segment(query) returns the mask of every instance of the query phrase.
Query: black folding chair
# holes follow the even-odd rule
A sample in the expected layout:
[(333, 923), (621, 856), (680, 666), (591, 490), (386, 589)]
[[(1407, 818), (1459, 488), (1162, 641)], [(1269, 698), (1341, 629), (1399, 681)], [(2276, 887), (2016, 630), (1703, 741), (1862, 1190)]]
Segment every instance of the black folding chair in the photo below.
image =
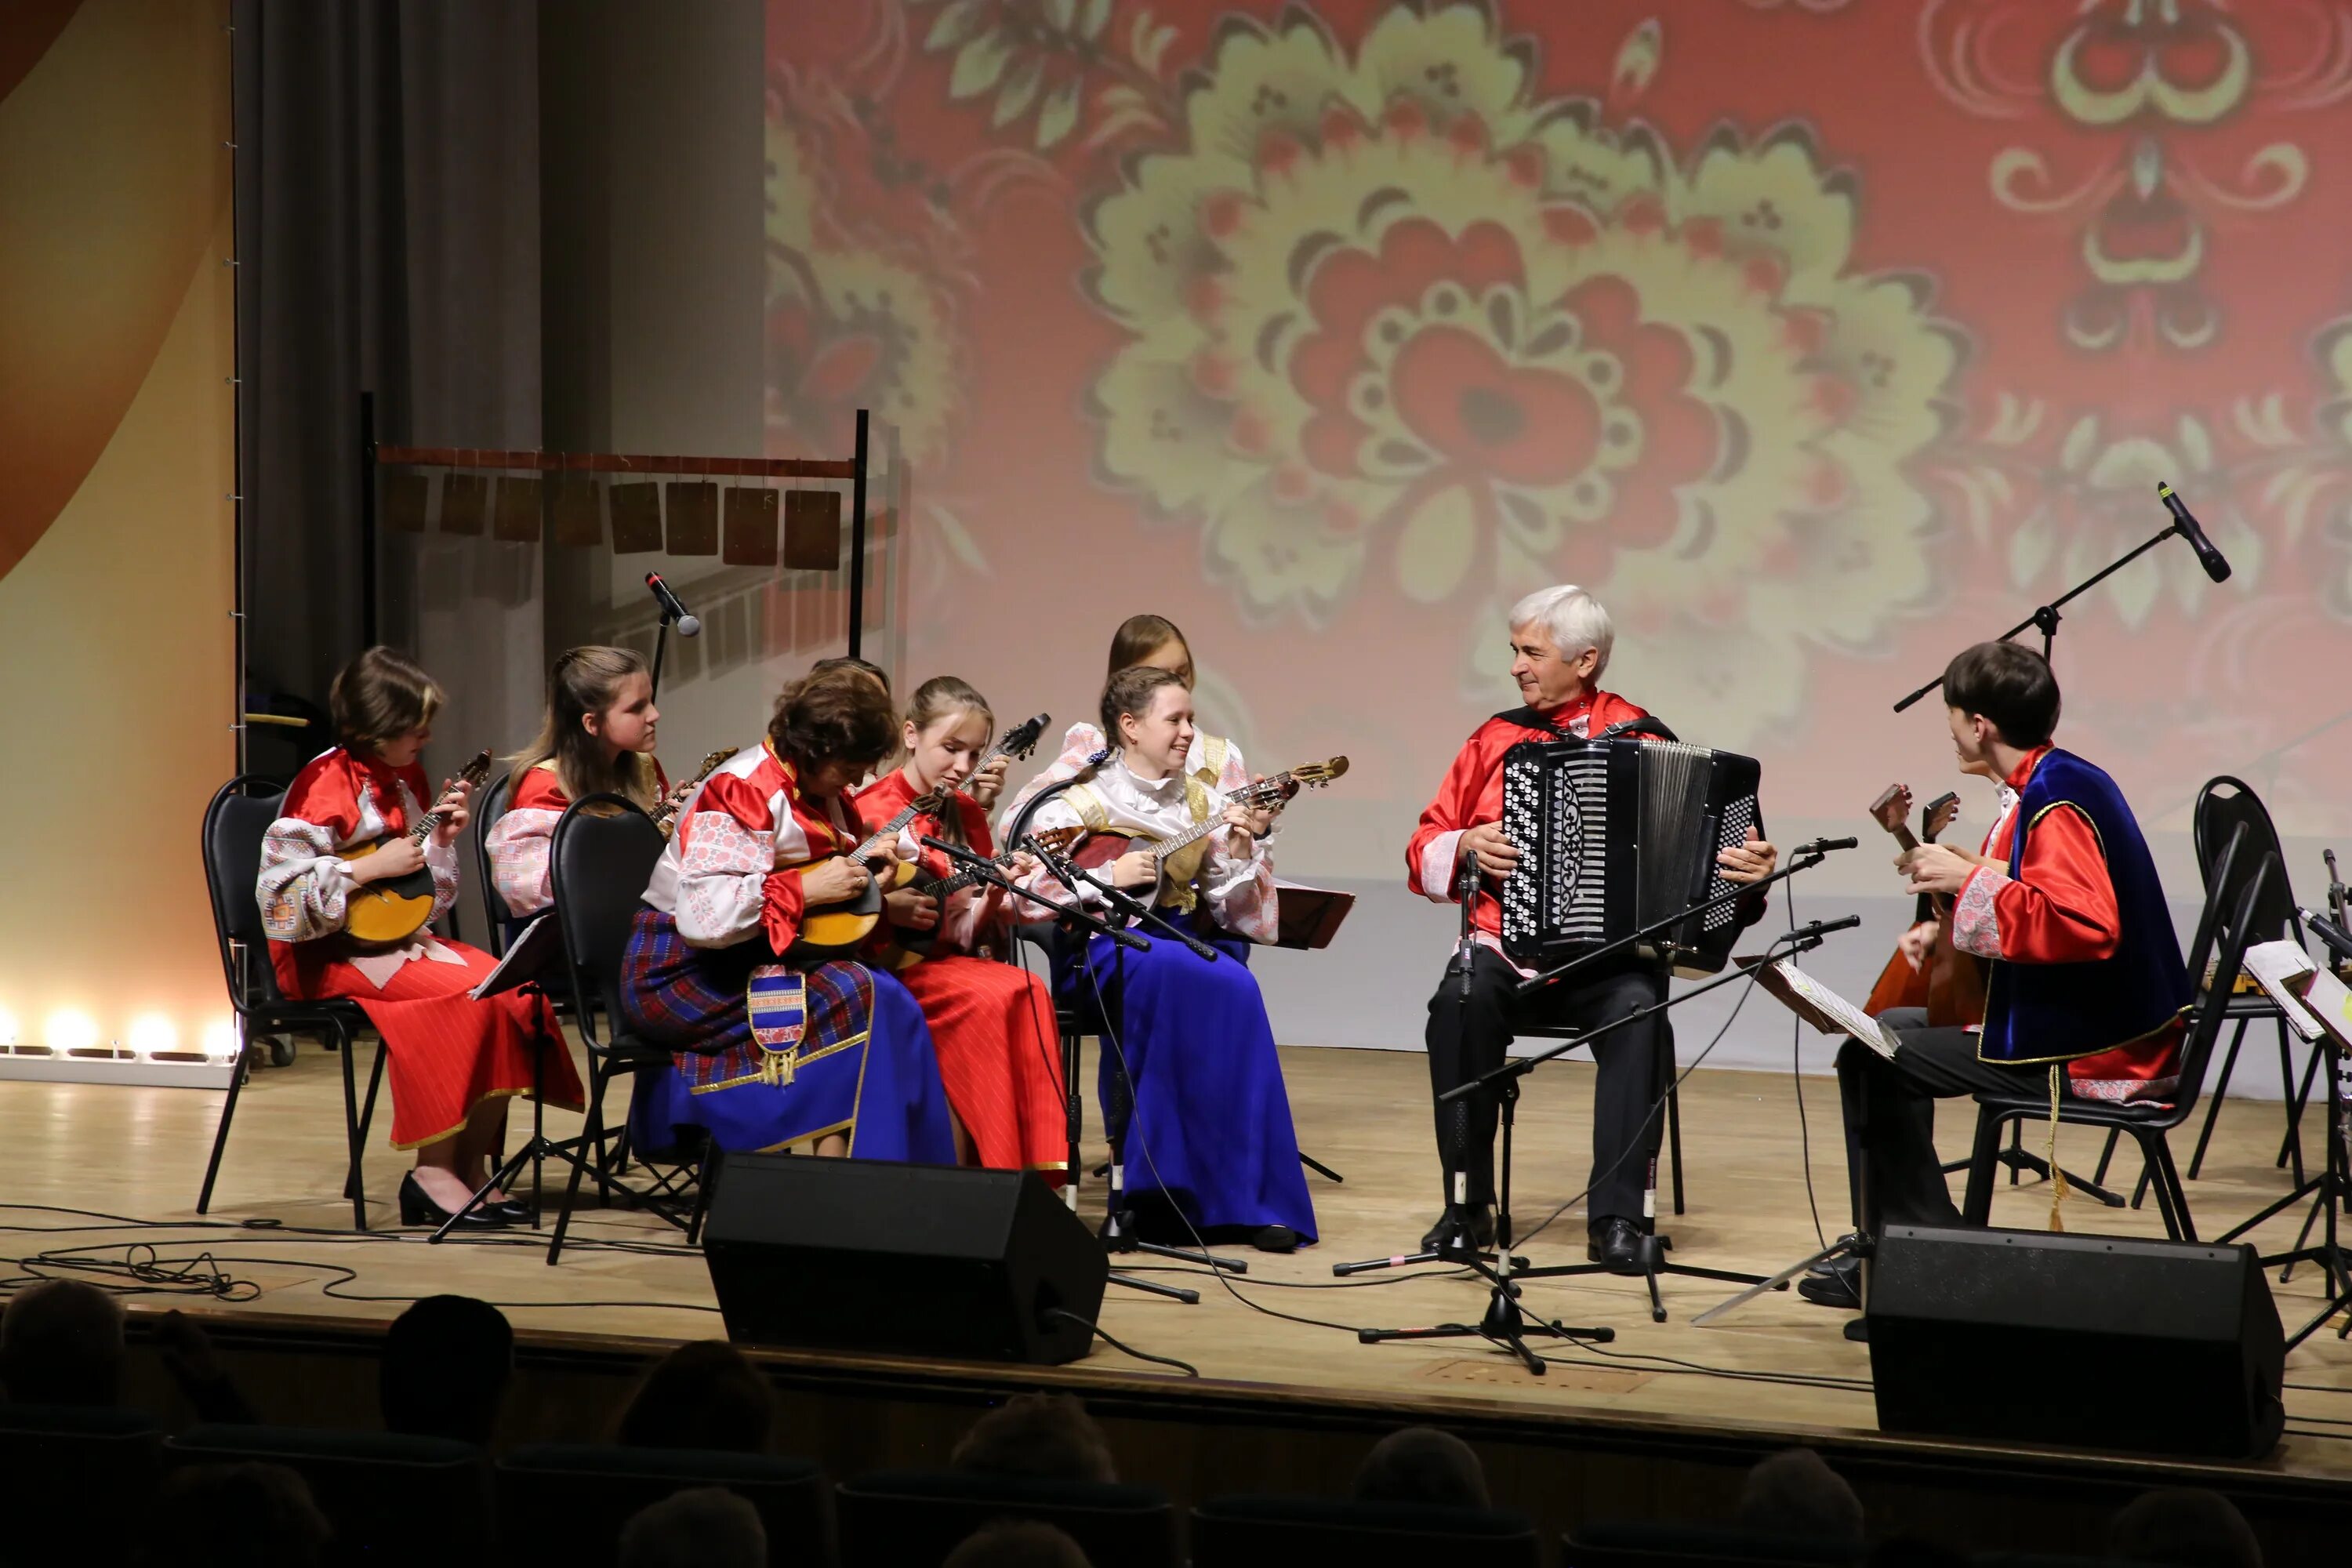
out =
[(617, 1562), (621, 1531), (635, 1513), (685, 1489), (718, 1486), (746, 1500), (757, 1510), (768, 1538), (772, 1564), (824, 1563), (833, 1561), (832, 1488), (818, 1465), (808, 1459), (742, 1453), (543, 1443), (520, 1447), (499, 1460), (494, 1473), (499, 1526), (508, 1562), (561, 1563), (570, 1568), (607, 1568)]
[(334, 1532), (327, 1562), (341, 1564), (435, 1561), (455, 1567), (490, 1561), (491, 1523), (488, 1473), (483, 1450), (469, 1443), (381, 1432), (198, 1424), (167, 1441), (163, 1449), (170, 1468), (260, 1462), (285, 1466), (301, 1476)]
[[(2283, 850), (2273, 819), (2252, 788), (2234, 777), (2222, 774), (2208, 781), (2197, 795), (2192, 820), (2192, 835), (2200, 874), (2210, 888), (2217, 858), (2242, 826), (2249, 837), (2237, 862), (2241, 879), (2251, 876), (2266, 854), (2279, 860), (2270, 892), (2254, 913), (2249, 944), (2290, 938), (2305, 942)], [(2283, 1014), (2266, 994), (2231, 995), (2226, 1017), (2235, 1025), (2187, 1173), (2189, 1180), (2197, 1180), (2250, 1023), (2265, 1017), (2275, 1022), (2285, 1120), (2284, 1134), (2275, 1163), (2283, 1168), (2292, 1163), (2294, 1185), (2301, 1186), (2305, 1173), (2298, 1126), (2321, 1054), (2316, 1043), (2311, 1047), (2298, 1084), (2294, 1069), (2292, 1032)]]
[(844, 1568), (905, 1568), (939, 1563), (966, 1537), (998, 1519), (1034, 1520), (1053, 1525), (1073, 1537), (1093, 1563), (1130, 1568), (1175, 1568), (1178, 1559), (1174, 1511), (1166, 1495), (1152, 1488), (1108, 1483), (1033, 1479), (943, 1471), (902, 1471), (866, 1474), (841, 1486), (836, 1492)]
[[(2170, 1102), (2106, 1101), (2060, 1096), (2055, 1115), (2063, 1123), (2102, 1128), (2135, 1139), (2152, 1183), (2168, 1237), (2195, 1242), (2197, 1235), (2166, 1134), (2192, 1115), (2255, 920), (2271, 879), (2280, 873), (2275, 855), (2261, 856), (2252, 879), (2243, 883), (2232, 907), (2223, 910), (2221, 894), (2233, 884), (2229, 869), (2249, 837), (2241, 830), (2224, 851), (2187, 963), (2191, 987), (2200, 981), (2208, 954), (2219, 950), (2212, 984), (2199, 995), (2192, 1011), (2176, 1090)], [(2011, 1089), (1976, 1094), (1979, 1115), (1962, 1214), (1969, 1224), (1988, 1223), (2002, 1127), (2051, 1115), (2051, 1100), (2045, 1089)]]
[(1421, 1568), (1441, 1563), (1476, 1563), (1482, 1568), (1539, 1568), (1542, 1544), (1534, 1522), (1519, 1512), (1424, 1504), (1367, 1502), (1320, 1497), (1247, 1495), (1215, 1499), (1192, 1510), (1191, 1557), (1202, 1568), (1287, 1568), (1310, 1561), (1348, 1564), (1349, 1568)]
[(612, 1080), (669, 1064), (671, 1054), (625, 1031), (619, 988), (627, 945), (645, 888), (667, 842), (643, 809), (619, 795), (599, 794), (572, 804), (557, 822), (550, 858), (554, 918), (560, 922), (576, 1026), (590, 1060), (586, 1124), (577, 1143), (554, 1149), (572, 1166), (547, 1258), (551, 1266), (560, 1256), (585, 1168), (594, 1163), (600, 1200), (609, 1204), (616, 1191), (687, 1231), (689, 1245), (698, 1240), (703, 1204), (699, 1190), (689, 1212), (672, 1177), (653, 1187), (632, 1188), (620, 1182), (611, 1167), (604, 1106)]
[(497, 889), (487, 841), (491, 827), (505, 814), (511, 797), (514, 775), (509, 773), (491, 782), (472, 805), (468, 836), (471, 843), (487, 933), (486, 945), (494, 956), (503, 957), (513, 934), (513, 917)]
[(1668, 1522), (1620, 1522), (1582, 1525), (1561, 1540), (1562, 1568), (1746, 1568), (1750, 1565), (1788, 1564), (1837, 1565), (1860, 1563), (1865, 1553), (1852, 1542), (1786, 1535), (1736, 1527)]
[[(204, 861), (225, 982), (248, 1049), (256, 1032), (289, 1031), (318, 1034), (341, 1055), (349, 1162), (345, 1194), (352, 1203), (355, 1228), (366, 1229), (362, 1155), (383, 1073), (384, 1053), (379, 1045), (363, 1103), (357, 1093), (354, 1062), (356, 1035), (368, 1025), (363, 1010), (350, 1000), (296, 1001), (280, 993), (269, 958), (256, 890), (266, 829), (280, 814), (284, 791), (273, 781), (249, 774), (235, 778), (218, 791), (207, 806), (201, 833)], [(242, 1055), (231, 1079), (196, 1206), (198, 1214), (206, 1214), (248, 1066)]]

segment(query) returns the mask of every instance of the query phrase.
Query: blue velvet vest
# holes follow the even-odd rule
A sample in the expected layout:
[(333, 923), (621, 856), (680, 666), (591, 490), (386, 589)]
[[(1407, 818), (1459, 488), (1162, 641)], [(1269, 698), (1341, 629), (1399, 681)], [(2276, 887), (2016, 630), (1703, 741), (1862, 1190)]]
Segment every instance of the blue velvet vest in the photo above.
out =
[(1979, 1055), (1986, 1061), (2020, 1065), (2074, 1059), (2131, 1043), (2166, 1027), (2192, 1000), (2185, 967), (2156, 868), (2129, 806), (2109, 774), (2063, 749), (2053, 751), (2034, 768), (2019, 802), (2009, 866), (2012, 878), (2020, 871), (2032, 827), (2053, 809), (2071, 805), (2084, 814), (2095, 831), (2114, 889), (2121, 929), (2116, 951), (2105, 960), (2063, 963), (1992, 963)]

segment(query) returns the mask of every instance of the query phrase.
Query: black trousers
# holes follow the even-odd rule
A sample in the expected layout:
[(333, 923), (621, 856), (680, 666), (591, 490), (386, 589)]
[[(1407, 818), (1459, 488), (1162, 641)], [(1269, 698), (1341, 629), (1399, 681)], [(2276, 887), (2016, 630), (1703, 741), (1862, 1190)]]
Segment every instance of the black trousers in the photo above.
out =
[(1837, 1058), (1855, 1224), (1867, 1234), (1877, 1235), (1883, 1223), (1955, 1226), (1960, 1222), (1934, 1142), (1935, 1101), (1990, 1089), (2013, 1093), (2047, 1082), (2048, 1066), (2013, 1067), (1983, 1062), (1978, 1058), (1979, 1037), (1958, 1026), (1928, 1027), (1924, 1009), (1904, 1008), (1887, 1010), (1878, 1021), (1898, 1042), (1893, 1060), (1852, 1039), (1845, 1040)]
[[(1520, 978), (1500, 954), (1482, 945), (1475, 950), (1466, 1009), (1450, 968), (1430, 1001), (1426, 1039), (1433, 1095), (1471, 1080), (1502, 1064), (1517, 1026), (1535, 1024), (1591, 1031), (1664, 999), (1664, 975), (1646, 968), (1626, 970), (1545, 994), (1523, 1007), (1512, 993)], [(1639, 1220), (1651, 1157), (1657, 1149), (1663, 1115), (1652, 1113), (1661, 1093), (1658, 1017), (1601, 1035), (1590, 1047), (1598, 1067), (1592, 1132), (1593, 1169), (1586, 1212), (1593, 1223), (1610, 1215)], [(1468, 1202), (1485, 1205), (1495, 1202), (1494, 1144), (1499, 1104), (1492, 1091), (1435, 1105), (1436, 1140), (1446, 1201), (1453, 1200), (1452, 1172), (1466, 1172)]]

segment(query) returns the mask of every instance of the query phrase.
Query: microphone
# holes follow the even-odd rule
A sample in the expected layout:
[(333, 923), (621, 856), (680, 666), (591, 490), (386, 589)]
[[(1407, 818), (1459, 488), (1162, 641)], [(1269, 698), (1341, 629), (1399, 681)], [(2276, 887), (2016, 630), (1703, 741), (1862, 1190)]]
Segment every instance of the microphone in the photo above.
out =
[(2306, 930), (2315, 936), (2341, 960), (2352, 958), (2352, 933), (2348, 933), (2333, 921), (2299, 906), (2297, 912)]
[(701, 628), (701, 621), (688, 611), (683, 603), (657, 572), (647, 572), (645, 582), (661, 607), (664, 618), (675, 622), (681, 636), (689, 638), (698, 636)]
[(919, 836), (919, 842), (925, 847), (940, 853), (954, 862), (968, 866), (995, 868), (995, 862), (965, 846), (959, 845), (930, 836)]
[(1788, 943), (1793, 951), (1804, 951), (1820, 944), (1823, 938), (1830, 933), (1859, 927), (1863, 923), (1861, 915), (1851, 915), (1833, 921), (1814, 921), (1786, 933), (1775, 942)]
[(2223, 555), (2212, 543), (2196, 519), (2167, 482), (2158, 481), (2158, 496), (2174, 518), (2174, 530), (2186, 539), (2197, 554), (2208, 577), (2217, 584), (2225, 581), (2231, 575), (2231, 568)]
[(1795, 847), (1793, 854), (1821, 854), (1832, 851), (1858, 847), (1859, 838), (1853, 837), (1819, 838)]

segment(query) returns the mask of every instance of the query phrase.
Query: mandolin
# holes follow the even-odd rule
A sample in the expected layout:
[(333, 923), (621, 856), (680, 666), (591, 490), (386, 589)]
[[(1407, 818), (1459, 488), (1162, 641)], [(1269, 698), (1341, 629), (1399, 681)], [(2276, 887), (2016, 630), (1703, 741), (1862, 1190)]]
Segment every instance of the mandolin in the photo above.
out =
[[(1901, 950), (1893, 954), (1864, 1005), (1864, 1011), (1874, 1016), (1892, 1007), (1924, 1007), (1931, 1026), (1972, 1026), (1983, 1023), (1987, 962), (1954, 947), (1951, 934), (1952, 898), (1927, 894), (1921, 918), (1935, 918), (1938, 929), (1926, 964), (1915, 969)], [(1906, 785), (1892, 785), (1871, 805), (1871, 815), (1906, 851), (1935, 841), (1958, 816), (1958, 796), (1950, 792), (1930, 803), (1923, 811), (1920, 834), (1914, 837), (1907, 821), (1912, 796)]]
[(721, 765), (738, 753), (738, 749), (719, 749), (707, 753), (692, 777), (686, 781), (682, 788), (674, 788), (667, 798), (664, 799), (651, 815), (653, 821), (666, 838), (674, 833), (678, 815), (687, 798)]
[(1241, 787), (1213, 805), (1208, 819), (1166, 840), (1153, 840), (1110, 831), (1092, 831), (1081, 843), (1073, 859), (1084, 869), (1097, 869), (1130, 852), (1146, 852), (1158, 857), (1163, 868), (1168, 858), (1222, 826), (1223, 808), (1237, 805), (1278, 812), (1305, 787), (1321, 788), (1346, 773), (1350, 763), (1343, 754), (1274, 774)]
[[(431, 920), (435, 900), (435, 887), (430, 867), (421, 867), (409, 874), (356, 889), (347, 898), (346, 934), (357, 944), (376, 947), (394, 946), (408, 941)], [(470, 790), (478, 788), (488, 775), (492, 761), (491, 752), (484, 748), (457, 775)], [(437, 810), (425, 813), (399, 837), (422, 847), (446, 814)], [(368, 857), (395, 839), (389, 836), (344, 852), (343, 859), (354, 861)]]
[[(872, 933), (881, 920), (884, 897), (915, 879), (919, 869), (910, 863), (897, 863), (870, 877), (859, 893), (847, 900), (817, 907), (804, 917), (799, 936), (787, 954), (787, 959), (812, 961), (837, 957), (852, 952)], [(948, 808), (950, 791), (933, 791), (911, 799), (891, 818), (846, 854), (869, 870), (904, 828), (917, 817)], [(974, 774), (1001, 756), (1024, 758), (1031, 754), (1050, 718), (1042, 713), (1007, 731), (975, 763)], [(818, 857), (811, 865), (828, 858)]]

